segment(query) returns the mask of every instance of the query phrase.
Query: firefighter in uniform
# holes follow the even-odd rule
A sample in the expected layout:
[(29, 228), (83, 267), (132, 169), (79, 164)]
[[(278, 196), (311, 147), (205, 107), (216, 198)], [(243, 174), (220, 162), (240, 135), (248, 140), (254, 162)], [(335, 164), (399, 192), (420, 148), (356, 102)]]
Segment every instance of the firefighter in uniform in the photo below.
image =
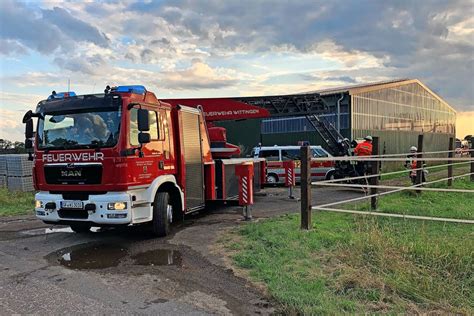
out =
[[(372, 137), (369, 135), (364, 138), (364, 142), (358, 144), (354, 150), (355, 157), (356, 156), (371, 156), (372, 154)], [(356, 168), (356, 170), (359, 175), (359, 176), (363, 176), (365, 173), (367, 167), (367, 163), (363, 161), (358, 161)]]
[[(412, 184), (416, 184), (417, 170), (417, 147), (413, 146), (410, 149), (410, 153), (406, 158), (405, 164), (405, 168), (410, 169), (409, 176), (411, 180)], [(421, 175), (422, 176), (421, 180), (422, 182), (426, 182), (426, 175), (427, 171), (423, 169)], [(424, 168), (426, 165), (424, 161), (422, 161), (422, 167)]]

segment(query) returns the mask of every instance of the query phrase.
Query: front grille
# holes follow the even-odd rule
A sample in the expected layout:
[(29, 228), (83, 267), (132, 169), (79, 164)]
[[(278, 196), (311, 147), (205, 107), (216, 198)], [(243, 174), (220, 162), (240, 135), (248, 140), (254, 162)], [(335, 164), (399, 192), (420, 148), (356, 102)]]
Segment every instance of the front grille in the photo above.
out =
[(49, 184), (100, 184), (102, 177), (102, 164), (80, 164), (82, 165), (74, 164), (62, 164), (60, 165), (47, 165), (44, 167), (46, 183)]
[(60, 218), (75, 219), (87, 219), (88, 217), (88, 211), (84, 210), (65, 209), (61, 209), (57, 211)]

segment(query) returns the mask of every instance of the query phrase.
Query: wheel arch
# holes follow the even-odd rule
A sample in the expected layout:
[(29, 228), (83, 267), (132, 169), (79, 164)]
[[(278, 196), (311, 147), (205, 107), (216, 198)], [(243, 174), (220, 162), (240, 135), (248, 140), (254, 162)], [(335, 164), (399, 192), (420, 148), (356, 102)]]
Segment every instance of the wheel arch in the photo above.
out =
[(276, 172), (270, 171), (272, 172), (267, 172), (267, 173), (266, 177), (271, 176), (275, 177), (276, 181), (276, 183), (278, 183), (280, 179), (280, 178)]
[(155, 179), (147, 190), (148, 200), (153, 203), (157, 192), (168, 192), (173, 202), (176, 202), (179, 206), (181, 213), (184, 209), (184, 194), (179, 186), (177, 185), (175, 177), (172, 175), (163, 175)]
[(172, 204), (172, 205), (177, 207), (177, 211), (183, 212), (184, 207), (183, 206), (182, 194), (181, 190), (177, 187), (175, 183), (169, 182), (163, 182), (158, 188), (155, 194), (159, 192), (167, 192), (169, 193)]
[(327, 180), (330, 178), (331, 174), (335, 174), (335, 170), (336, 172), (335, 168), (331, 168), (333, 169), (330, 169), (326, 172), (325, 177), (326, 181)]

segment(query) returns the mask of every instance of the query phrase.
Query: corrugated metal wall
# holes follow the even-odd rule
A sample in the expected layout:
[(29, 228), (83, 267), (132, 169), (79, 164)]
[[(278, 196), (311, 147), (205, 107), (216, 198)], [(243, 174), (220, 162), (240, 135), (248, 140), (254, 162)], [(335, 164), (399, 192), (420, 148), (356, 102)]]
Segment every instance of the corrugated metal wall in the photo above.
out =
[[(380, 137), (381, 149), (385, 148), (385, 153), (400, 153), (407, 152), (410, 146), (417, 144), (417, 138), (420, 133), (425, 133), (425, 151), (447, 150), (449, 137), (454, 137), (456, 114), (449, 106), (439, 100), (418, 83), (410, 83), (404, 85), (394, 86), (373, 91), (357, 93), (348, 98), (346, 93), (340, 112), (349, 112), (350, 116), (349, 125), (350, 129), (342, 129), (342, 134), (349, 138), (361, 138), (369, 134)], [(233, 144), (240, 145), (244, 148), (244, 154), (248, 154), (252, 148), (260, 142), (264, 145), (293, 145), (302, 140), (308, 140), (311, 144), (319, 145), (323, 143), (321, 137), (315, 132), (292, 132), (268, 134), (262, 134), (261, 123), (260, 119), (239, 121), (219, 122), (218, 125), (225, 127), (227, 131), (228, 141)], [(337, 94), (324, 96), (326, 102), (334, 107), (341, 94)]]
[[(449, 136), (454, 138), (456, 114), (451, 108), (436, 98), (417, 83), (410, 84), (352, 95), (352, 130), (354, 138), (361, 138), (367, 135), (378, 136), (380, 140), (380, 149), (386, 153), (404, 153), (409, 151), (410, 146), (417, 145), (418, 134), (424, 134), (424, 151), (439, 151), (448, 149)], [(395, 168), (397, 164), (386, 164), (384, 169), (388, 170)]]
[(437, 99), (416, 82), (410, 84), (373, 91), (360, 93), (352, 95), (353, 129), (405, 131), (413, 131), (431, 133), (447, 133), (454, 134), (456, 113), (446, 105)]

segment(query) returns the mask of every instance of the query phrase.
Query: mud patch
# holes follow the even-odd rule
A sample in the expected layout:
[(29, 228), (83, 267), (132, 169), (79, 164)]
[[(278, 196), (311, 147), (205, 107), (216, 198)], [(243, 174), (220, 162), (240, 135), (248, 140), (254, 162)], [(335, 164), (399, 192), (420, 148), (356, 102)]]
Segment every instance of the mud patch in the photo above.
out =
[(118, 266), (120, 262), (128, 253), (127, 249), (119, 245), (107, 244), (89, 244), (85, 245), (81, 245), (62, 249), (50, 254), (45, 257), (48, 261), (54, 264), (58, 264), (71, 269), (83, 270), (96, 269), (103, 269)]
[(134, 264), (138, 265), (155, 266), (182, 266), (182, 256), (180, 251), (168, 249), (154, 249), (156, 250), (151, 250), (134, 255), (132, 258), (134, 260)]
[[(34, 229), (23, 231), (21, 231), (21, 234), (26, 235), (34, 236), (41, 235), (57, 233), (74, 233), (74, 232), (68, 225), (67, 227), (51, 228), (44, 228)], [(91, 227), (91, 232), (99, 232), (103, 229), (99, 227)]]

